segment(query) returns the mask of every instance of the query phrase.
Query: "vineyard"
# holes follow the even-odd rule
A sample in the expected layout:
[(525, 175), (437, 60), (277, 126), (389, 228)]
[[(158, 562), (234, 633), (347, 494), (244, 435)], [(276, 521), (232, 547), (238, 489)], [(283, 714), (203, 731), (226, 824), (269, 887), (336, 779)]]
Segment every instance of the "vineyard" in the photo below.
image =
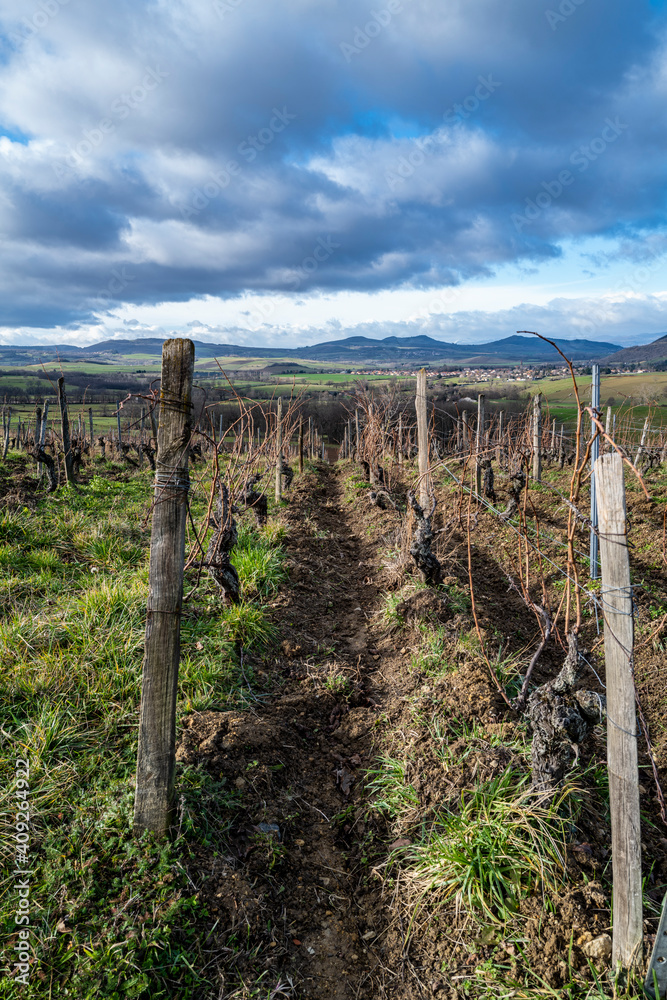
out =
[[(58, 383), (56, 421), (39, 407), (18, 426), (5, 422), (0, 477), (0, 664), (4, 874), (1, 920), (5, 966), (0, 997), (231, 1000), (602, 998), (641, 997), (667, 888), (667, 818), (662, 790), (667, 774), (664, 666), (667, 637), (667, 429), (650, 409), (622, 414), (591, 405), (572, 376), (576, 418), (565, 426), (552, 417), (539, 394), (528, 407), (493, 405), (480, 393), (473, 406), (438, 408), (421, 376), (410, 404), (389, 385), (356, 385), (334, 441), (297, 390), (267, 401), (236, 395), (224, 415), (193, 392), (189, 341), (168, 341), (164, 348), (161, 386), (124, 402), (134, 419), (97, 433), (85, 417), (69, 414), (64, 376)], [(17, 929), (16, 852), (29, 860), (29, 935)], [(616, 550), (629, 556), (631, 582), (608, 583)], [(620, 526), (611, 531), (612, 485), (625, 496)], [(612, 665), (621, 656), (625, 686), (620, 695)], [(20, 982), (22, 962), (31, 968), (29, 986)]]

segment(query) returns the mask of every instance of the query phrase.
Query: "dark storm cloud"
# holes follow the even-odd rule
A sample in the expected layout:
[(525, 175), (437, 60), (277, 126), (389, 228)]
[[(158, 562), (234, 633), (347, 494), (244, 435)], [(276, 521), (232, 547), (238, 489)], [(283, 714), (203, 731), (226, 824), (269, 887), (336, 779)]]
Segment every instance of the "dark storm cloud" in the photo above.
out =
[(230, 297), (247, 290), (277, 292), (455, 285), (511, 262), (537, 262), (559, 256), (563, 239), (596, 236), (617, 237), (619, 253), (631, 260), (636, 238), (663, 229), (666, 71), (663, 5), (621, 0), (469, 0), (383, 0), (367, 8), (353, 1), (290, 0), (277, 6), (264, 0), (184, 0), (168, 4), (46, 1), (27, 10), (24, 2), (4, 3), (5, 40), (0, 78), (0, 111), (7, 138), (0, 140), (2, 324), (44, 325), (85, 319), (122, 302), (151, 303), (208, 294)]

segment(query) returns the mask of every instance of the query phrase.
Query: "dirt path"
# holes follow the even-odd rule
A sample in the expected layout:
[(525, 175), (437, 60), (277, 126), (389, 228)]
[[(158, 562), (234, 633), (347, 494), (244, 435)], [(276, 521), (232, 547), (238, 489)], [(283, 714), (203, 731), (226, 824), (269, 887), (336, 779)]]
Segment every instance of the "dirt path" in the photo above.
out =
[(369, 879), (367, 866), (354, 862), (365, 828), (363, 810), (355, 802), (359, 772), (372, 758), (372, 730), (383, 708), (384, 684), (379, 669), (388, 665), (376, 648), (369, 624), (379, 602), (373, 579), (378, 553), (362, 538), (345, 502), (342, 478), (333, 467), (322, 465), (293, 489), (287, 511), (290, 581), (274, 605), (274, 616), (281, 629), (281, 655), (268, 662), (251, 662), (256, 675), (266, 683), (277, 676), (279, 687), (255, 703), (249, 712), (195, 714), (179, 745), (178, 758), (226, 777), (241, 801), (230, 815), (229, 842), (234, 845), (235, 858), (199, 858), (201, 895), (211, 911), (211, 945), (229, 938), (230, 931), (240, 930), (235, 966), (245, 975), (265, 968), (268, 982), (294, 983), (299, 996), (329, 1000), (378, 995), (372, 984), (381, 968), (381, 953), (375, 949), (384, 921), (376, 880)]

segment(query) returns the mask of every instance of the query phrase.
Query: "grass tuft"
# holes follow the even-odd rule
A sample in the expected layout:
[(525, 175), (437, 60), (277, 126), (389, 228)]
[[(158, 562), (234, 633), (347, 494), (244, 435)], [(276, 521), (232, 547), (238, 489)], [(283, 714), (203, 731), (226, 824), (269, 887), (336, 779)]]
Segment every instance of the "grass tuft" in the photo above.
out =
[(480, 913), (491, 919), (506, 919), (517, 910), (520, 899), (529, 893), (540, 893), (546, 885), (555, 889), (560, 882), (565, 868), (565, 842), (566, 822), (559, 813), (569, 793), (566, 789), (555, 802), (533, 792), (527, 785), (527, 777), (517, 780), (513, 768), (508, 768), (503, 774), (462, 795), (457, 810), (440, 810), (424, 842), (402, 851), (401, 862), (405, 867), (403, 874), (412, 896), (421, 900), (428, 895), (430, 906), (438, 906), (454, 900), (457, 910)]

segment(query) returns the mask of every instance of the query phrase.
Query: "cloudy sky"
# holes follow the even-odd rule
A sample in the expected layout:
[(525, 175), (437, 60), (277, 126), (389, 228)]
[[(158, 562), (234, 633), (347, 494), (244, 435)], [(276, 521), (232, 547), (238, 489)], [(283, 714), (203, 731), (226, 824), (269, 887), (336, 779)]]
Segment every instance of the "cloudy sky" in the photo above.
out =
[(375, 336), (421, 334), (464, 343), (492, 340), (528, 327), (547, 335), (636, 343), (667, 333), (667, 227), (665, 213), (667, 150), (667, 24), (664, 0), (382, 0), (156, 0), (0, 0), (0, 343), (86, 343), (108, 338), (180, 333), (215, 342), (294, 346), (356, 334)]

